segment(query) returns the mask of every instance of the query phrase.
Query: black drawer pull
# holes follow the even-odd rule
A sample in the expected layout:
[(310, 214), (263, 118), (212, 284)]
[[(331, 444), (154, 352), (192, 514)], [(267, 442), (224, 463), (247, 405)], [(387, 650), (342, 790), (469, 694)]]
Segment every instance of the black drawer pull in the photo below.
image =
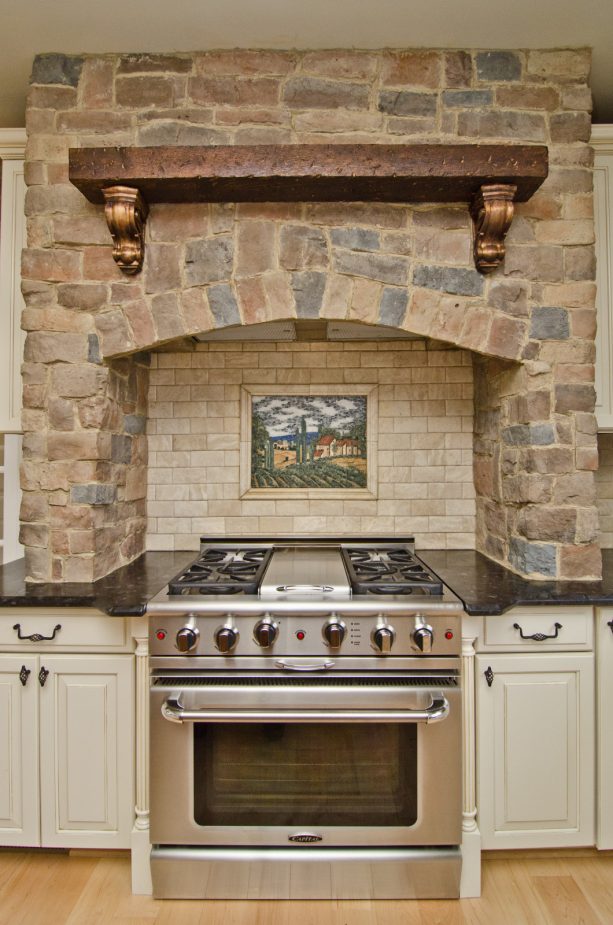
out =
[(494, 674), (492, 670), (491, 666), (488, 666), (484, 672), (484, 674), (488, 687), (492, 686), (494, 678)]
[(24, 664), (21, 668), (19, 675), (19, 679), (24, 687), (26, 686), (28, 678), (31, 673), (31, 670), (26, 668)]
[(549, 635), (541, 633), (535, 633), (531, 635), (525, 635), (522, 629), (518, 623), (514, 623), (513, 627), (519, 631), (521, 640), (530, 640), (540, 642), (550, 639), (554, 639), (558, 638), (559, 631), (563, 625), (557, 622), (554, 625), (555, 629), (554, 633)]
[(45, 686), (45, 684), (50, 672), (43, 665), (39, 671), (38, 678), (41, 688)]
[(609, 621), (608, 620), (607, 624), (611, 630), (612, 634), (613, 632), (613, 620)]
[(57, 624), (50, 636), (45, 636), (39, 633), (33, 633), (29, 635), (21, 635), (21, 624), (17, 623), (12, 627), (17, 632), (19, 640), (25, 640), (34, 642), (49, 641), (53, 640), (58, 632), (62, 629), (61, 624)]

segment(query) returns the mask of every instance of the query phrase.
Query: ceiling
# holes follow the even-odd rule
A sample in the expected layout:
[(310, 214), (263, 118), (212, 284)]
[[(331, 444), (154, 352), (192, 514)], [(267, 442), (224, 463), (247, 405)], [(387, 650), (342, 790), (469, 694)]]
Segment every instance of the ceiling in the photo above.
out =
[(592, 86), (595, 103), (594, 122), (613, 122), (613, 1), (603, 0), (512, 0), (506, 4), (498, 0), (329, 0), (174, 0), (166, 5), (145, 0), (109, 0), (96, 4), (82, 0), (53, 0), (44, 4), (41, 0), (0, 0), (1, 37), (0, 42), (0, 127), (20, 127), (24, 120), (24, 102), (32, 59), (38, 53), (170, 52), (239, 47), (284, 48), (349, 48), (411, 47), (482, 48), (540, 48), (592, 46), (593, 50)]

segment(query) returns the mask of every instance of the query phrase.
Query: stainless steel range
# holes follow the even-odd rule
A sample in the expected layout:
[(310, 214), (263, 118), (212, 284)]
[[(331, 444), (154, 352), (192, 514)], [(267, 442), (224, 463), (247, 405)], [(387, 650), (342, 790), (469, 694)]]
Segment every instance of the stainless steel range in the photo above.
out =
[(413, 539), (229, 539), (202, 542), (201, 554), (149, 604), (151, 669), (151, 799), (152, 869), (154, 896), (165, 898), (423, 898), (459, 896), (461, 811), (461, 767), (460, 602), (415, 554)]

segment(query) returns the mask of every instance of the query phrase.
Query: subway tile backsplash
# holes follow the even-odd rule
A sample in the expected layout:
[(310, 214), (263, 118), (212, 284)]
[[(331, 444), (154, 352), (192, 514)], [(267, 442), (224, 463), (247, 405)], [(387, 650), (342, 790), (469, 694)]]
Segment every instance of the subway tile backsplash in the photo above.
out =
[[(415, 534), (419, 548), (474, 548), (475, 508), (472, 466), (473, 442), (473, 374), (471, 353), (432, 341), (395, 341), (383, 342), (299, 343), (204, 343), (187, 352), (153, 352), (150, 380), (148, 434), (148, 549), (197, 549), (201, 534), (323, 534), (334, 535)], [(286, 384), (299, 385), (378, 384), (377, 485), (376, 498), (337, 499), (332, 489), (329, 499), (241, 498), (239, 486), (240, 402), (241, 385), (278, 385), (281, 395)]]

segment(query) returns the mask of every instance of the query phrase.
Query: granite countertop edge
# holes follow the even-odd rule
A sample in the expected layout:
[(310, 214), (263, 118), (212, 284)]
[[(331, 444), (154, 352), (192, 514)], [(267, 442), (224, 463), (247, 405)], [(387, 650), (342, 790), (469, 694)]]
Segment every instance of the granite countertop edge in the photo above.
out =
[[(423, 550), (418, 553), (422, 559), (461, 600), (467, 614), (474, 616), (499, 615), (516, 606), (567, 605), (613, 605), (613, 550), (603, 550), (603, 579), (598, 581), (529, 581), (473, 550)], [(147, 602), (159, 592), (176, 573), (195, 557), (195, 552), (183, 550), (172, 552), (147, 552), (128, 565), (93, 583), (61, 583), (37, 584), (25, 582), (24, 559), (0, 567), (0, 607), (56, 607), (93, 608), (114, 617), (137, 617), (145, 614)]]

